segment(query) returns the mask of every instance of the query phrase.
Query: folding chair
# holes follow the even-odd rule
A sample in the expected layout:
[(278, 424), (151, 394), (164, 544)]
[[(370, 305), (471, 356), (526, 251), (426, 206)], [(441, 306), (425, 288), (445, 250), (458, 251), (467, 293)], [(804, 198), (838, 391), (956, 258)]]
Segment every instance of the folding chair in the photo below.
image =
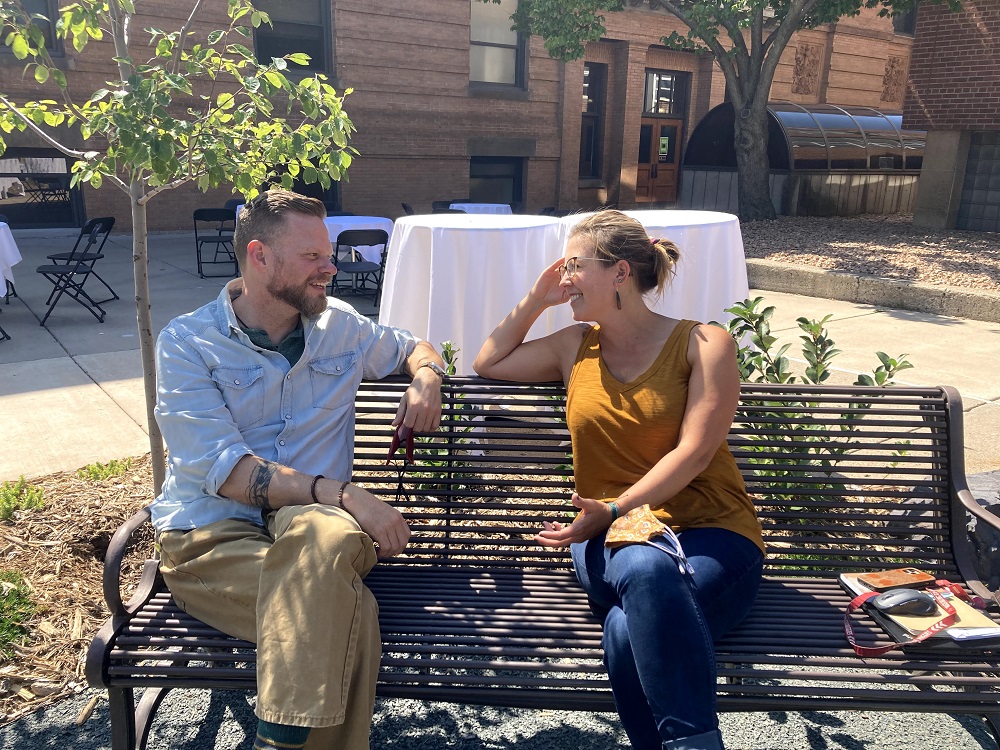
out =
[(410, 204), (403, 202), (401, 205), (406, 215), (415, 215), (415, 212), (413, 208)]
[(224, 205), (224, 208), (236, 211), (238, 206), (245, 204), (245, 200), (241, 198), (233, 198), (226, 201)]
[(441, 210), (445, 210), (450, 209), (452, 201), (450, 200), (439, 200), (437, 201), (432, 201), (432, 212), (437, 212)]
[(447, 208), (442, 209), (433, 209), (432, 212), (434, 214), (466, 214), (467, 212), (463, 210), (459, 209)]
[(99, 228), (95, 227), (87, 238), (86, 246), (77, 243), (66, 263), (38, 266), (35, 271), (44, 276), (53, 286), (53, 290), (48, 299), (48, 310), (39, 325), (43, 325), (63, 295), (68, 295), (88, 310), (100, 322), (104, 322), (105, 311), (83, 288), (97, 260), (104, 257), (94, 249), (101, 241), (101, 233)]
[[(338, 234), (334, 254), (334, 264), (337, 268), (337, 273), (331, 282), (334, 295), (345, 294), (360, 296), (372, 295), (375, 306), (379, 306), (388, 239), (388, 234), (385, 230), (367, 229), (345, 230)], [(355, 248), (361, 246), (378, 246), (381, 245), (380, 262), (366, 261)], [(343, 274), (352, 276), (351, 286), (341, 286), (339, 282)], [(348, 260), (341, 260), (341, 248), (345, 248), (344, 256)], [(374, 282), (374, 289), (368, 286), (368, 282)]]
[[(202, 278), (207, 278), (202, 269), (204, 265), (233, 263), (234, 272), (230, 274), (210, 274), (209, 277), (230, 276), (237, 275), (239, 271), (234, 249), (234, 238), (236, 215), (235, 209), (219, 208), (221, 209), (196, 209), (193, 214), (195, 232), (198, 274)], [(203, 260), (202, 254), (205, 246), (214, 251), (213, 260)], [(220, 255), (225, 257), (219, 261)]]
[[(66, 264), (77, 258), (77, 252), (79, 247), (85, 240), (89, 242), (90, 236), (96, 231), (98, 235), (99, 245), (87, 253), (88, 257), (83, 259), (90, 261), (92, 270), (97, 260), (103, 257), (102, 251), (105, 244), (115, 223), (115, 217), (102, 217), (89, 220), (81, 230), (72, 251), (47, 255), (47, 259), (55, 262), (54, 264)], [(113, 296), (97, 301), (97, 304), (103, 304), (120, 298), (107, 282), (93, 269), (89, 275), (94, 276)], [(49, 297), (46, 304), (50, 304), (56, 291), (54, 288)]]

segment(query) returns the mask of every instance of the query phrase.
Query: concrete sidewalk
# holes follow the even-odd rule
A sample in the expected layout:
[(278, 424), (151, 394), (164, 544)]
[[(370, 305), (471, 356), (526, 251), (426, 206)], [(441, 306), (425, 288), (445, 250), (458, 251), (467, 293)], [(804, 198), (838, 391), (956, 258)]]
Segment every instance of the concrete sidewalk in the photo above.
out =
[[(75, 301), (63, 298), (43, 328), (39, 325), (50, 286), (34, 269), (51, 253), (72, 245), (70, 237), (62, 232), (16, 232), (23, 260), (15, 269), (18, 296), (1, 307), (0, 323), (13, 338), (0, 343), (0, 429), (6, 440), (0, 459), (0, 481), (74, 470), (90, 463), (147, 453), (146, 416), (134, 303), (130, 235), (112, 235), (98, 269), (123, 299), (107, 303), (105, 323), (99, 323)], [(870, 305), (753, 290), (776, 308), (771, 330), (783, 340), (793, 342), (787, 356), (801, 358), (796, 317), (819, 318), (830, 313), (829, 334), (843, 352), (834, 362), (838, 369), (830, 382), (853, 382), (858, 372), (867, 372), (879, 364), (874, 352), (883, 350), (891, 356), (906, 353), (916, 368), (902, 372), (899, 383), (922, 385), (949, 384), (958, 388), (965, 401), (967, 474), (974, 475), (1000, 470), (1000, 447), (995, 439), (1000, 426), (1000, 325), (883, 308)], [(160, 330), (171, 318), (214, 299), (227, 278), (199, 279), (195, 269), (193, 234), (189, 233), (152, 234), (149, 241), (149, 272), (154, 330)], [(375, 313), (368, 300), (360, 300), (362, 313)]]

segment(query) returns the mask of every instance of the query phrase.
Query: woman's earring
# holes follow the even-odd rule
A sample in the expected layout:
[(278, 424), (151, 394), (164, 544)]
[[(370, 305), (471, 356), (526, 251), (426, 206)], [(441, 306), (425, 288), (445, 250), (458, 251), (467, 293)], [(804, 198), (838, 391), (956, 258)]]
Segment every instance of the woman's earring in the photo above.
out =
[(615, 292), (615, 296), (617, 308), (619, 310), (623, 309), (622, 308), (622, 303), (621, 298), (619, 292), (619, 291), (616, 287)]

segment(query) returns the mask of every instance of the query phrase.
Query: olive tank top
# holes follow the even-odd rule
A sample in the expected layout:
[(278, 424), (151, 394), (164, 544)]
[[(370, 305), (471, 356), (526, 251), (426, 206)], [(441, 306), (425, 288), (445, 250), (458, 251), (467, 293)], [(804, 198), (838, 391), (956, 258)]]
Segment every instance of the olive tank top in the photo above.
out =
[[(676, 326), (654, 363), (631, 383), (621, 383), (608, 371), (601, 356), (597, 326), (592, 326), (584, 335), (568, 382), (567, 421), (571, 435), (576, 491), (583, 497), (612, 501), (647, 473), (665, 455), (676, 447), (686, 406), (691, 367), (687, 359), (688, 341), (697, 321), (683, 320)], [(677, 494), (652, 509), (657, 517), (676, 531), (702, 527), (725, 528), (748, 538), (764, 550), (761, 527), (741, 474), (725, 440), (716, 451), (708, 467)]]

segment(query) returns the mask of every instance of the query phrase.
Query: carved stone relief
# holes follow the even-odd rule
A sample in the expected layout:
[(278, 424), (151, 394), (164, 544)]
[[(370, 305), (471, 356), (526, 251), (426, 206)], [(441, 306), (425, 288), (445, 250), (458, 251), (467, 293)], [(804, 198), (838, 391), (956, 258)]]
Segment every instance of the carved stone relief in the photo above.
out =
[(792, 92), (796, 94), (813, 95), (817, 94), (820, 70), (820, 49), (817, 45), (800, 44), (796, 49), (792, 80)]
[(903, 98), (905, 79), (905, 60), (901, 57), (895, 56), (891, 56), (886, 60), (883, 82), (883, 90), (880, 100), (884, 102), (901, 102)]

